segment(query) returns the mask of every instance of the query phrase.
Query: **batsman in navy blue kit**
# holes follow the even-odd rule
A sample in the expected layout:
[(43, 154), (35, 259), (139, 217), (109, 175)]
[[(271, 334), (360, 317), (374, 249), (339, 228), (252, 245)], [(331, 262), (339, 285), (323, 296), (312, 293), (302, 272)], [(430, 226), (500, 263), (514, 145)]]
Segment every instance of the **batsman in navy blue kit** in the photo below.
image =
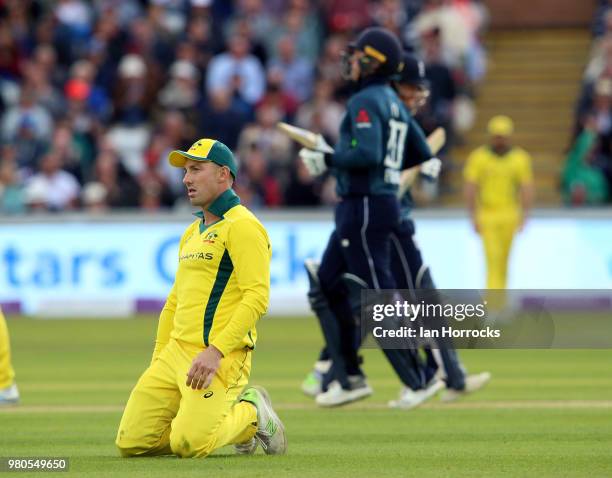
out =
[[(346, 76), (357, 83), (358, 90), (348, 101), (346, 114), (340, 126), (340, 137), (332, 154), (302, 148), (300, 157), (312, 175), (319, 175), (329, 167), (337, 180), (337, 193), (341, 200), (335, 210), (335, 229), (330, 238), (318, 270), (310, 270), (311, 288), (309, 295), (312, 307), (319, 319), (327, 345), (326, 349), (333, 368), (326, 376), (316, 400), (320, 406), (332, 406), (350, 402), (372, 394), (360, 367), (353, 307), (350, 300), (350, 288), (383, 289), (395, 289), (396, 284), (390, 270), (391, 234), (400, 227), (400, 211), (397, 193), (402, 169), (406, 167), (404, 151), (411, 117), (390, 85), (390, 79), (396, 75), (401, 65), (401, 46), (394, 35), (382, 28), (368, 28), (349, 47), (346, 57)], [(405, 385), (418, 390), (425, 386), (423, 374), (408, 352), (400, 354), (392, 350), (383, 351)]]
[[(488, 373), (466, 377), (452, 344), (443, 344), (441, 349), (432, 343), (432, 348), (426, 348), (427, 367), (422, 363), (414, 350), (385, 350), (386, 356), (403, 384), (399, 398), (388, 403), (391, 407), (409, 409), (419, 405), (446, 387), (443, 399), (451, 400), (482, 387), (489, 379)], [(428, 95), (424, 64), (413, 55), (404, 53), (401, 75), (393, 84), (408, 111), (407, 127), (402, 135), (403, 145), (403, 159), (401, 169), (410, 169), (412, 179), (419, 175), (434, 180), (439, 174), (441, 162), (432, 155), (421, 128), (412, 116), (425, 102)], [(321, 394), (321, 388), (325, 389), (325, 378), (341, 377), (345, 364), (330, 373), (328, 369), (331, 364), (346, 357), (346, 349), (339, 351), (330, 346), (330, 340), (334, 340), (334, 334), (325, 331), (333, 321), (324, 318), (332, 313), (325, 295), (321, 294), (316, 267), (317, 263), (309, 260), (306, 265), (311, 283), (310, 297), (312, 306), (322, 325), (327, 344), (315, 365), (315, 369), (302, 384), (303, 392), (316, 397), (320, 405), (337, 405), (367, 396), (371, 391), (354, 366), (347, 369), (354, 373), (348, 376), (348, 389), (337, 389)], [(410, 216), (412, 201), (409, 188), (401, 188), (401, 209), (399, 225), (390, 232), (391, 252), (390, 271), (398, 289), (435, 289), (429, 272), (413, 239), (414, 224)], [(373, 287), (351, 273), (343, 273), (344, 284), (348, 286), (353, 304), (360, 305), (360, 288)], [(343, 336), (350, 336), (349, 324), (342, 331)], [(354, 315), (360, 312), (353, 310)]]
[[(435, 290), (435, 286), (428, 266), (424, 263), (421, 253), (414, 240), (415, 225), (410, 213), (414, 207), (409, 183), (400, 189), (400, 227), (391, 234), (391, 270), (398, 289), (411, 290)], [(444, 343), (432, 342), (431, 347), (425, 347), (426, 364), (425, 375), (430, 391), (441, 387), (433, 385), (439, 377), (445, 389), (442, 396), (443, 401), (452, 401), (464, 394), (475, 391), (483, 387), (490, 380), (490, 374), (486, 372), (473, 375), (467, 375), (450, 340)], [(403, 68), (398, 79), (393, 85), (406, 108), (413, 115), (425, 104), (428, 94), (428, 84), (425, 74), (425, 67), (422, 61), (412, 54), (406, 52), (403, 56)], [(430, 159), (432, 155), (429, 148), (424, 148), (421, 139), (406, 142), (406, 155), (410, 162), (421, 166), (413, 166), (412, 181), (419, 175), (429, 178), (438, 176), (435, 169), (440, 167), (439, 163)], [(418, 395), (411, 389), (403, 387), (398, 399), (390, 402), (390, 406), (400, 408), (412, 408), (417, 401)], [(410, 123), (410, 129), (415, 137), (425, 135), (413, 116)]]

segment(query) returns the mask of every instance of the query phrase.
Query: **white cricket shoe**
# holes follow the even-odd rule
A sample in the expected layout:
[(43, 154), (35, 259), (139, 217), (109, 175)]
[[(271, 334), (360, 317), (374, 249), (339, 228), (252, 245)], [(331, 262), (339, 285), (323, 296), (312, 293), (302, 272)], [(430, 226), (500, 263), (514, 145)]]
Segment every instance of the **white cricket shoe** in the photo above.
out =
[(482, 373), (465, 376), (465, 387), (463, 390), (447, 389), (441, 394), (441, 401), (446, 402), (452, 402), (468, 394), (476, 391), (484, 387), (491, 379), (491, 374), (488, 372), (482, 372)]
[(407, 387), (403, 387), (400, 391), (399, 398), (396, 400), (392, 400), (387, 403), (390, 408), (406, 409), (406, 410), (415, 408), (434, 396), (445, 387), (443, 380), (433, 379), (426, 388), (415, 391)]
[(349, 390), (343, 389), (339, 382), (336, 380), (332, 381), (329, 386), (327, 391), (317, 395), (316, 400), (317, 405), (324, 407), (332, 407), (347, 404), (370, 396), (373, 392), (372, 388), (369, 386), (364, 376), (358, 375), (348, 376), (348, 378), (351, 389)]
[(6, 388), (0, 390), (0, 406), (13, 405), (17, 404), (19, 400), (19, 395), (18, 388), (14, 382), (12, 385)]
[[(265, 453), (269, 455), (285, 454), (287, 450), (287, 440), (283, 423), (273, 409), (270, 398), (266, 390), (262, 387), (248, 387), (242, 394), (239, 399), (241, 401), (246, 401), (254, 405), (257, 410), (258, 428), (254, 437), (261, 445)], [(235, 450), (238, 452), (238, 445)], [(246, 446), (241, 449), (246, 450)]]
[(321, 386), (324, 374), (327, 373), (331, 366), (332, 362), (331, 360), (320, 360), (315, 363), (312, 371), (308, 374), (301, 384), (301, 388), (304, 394), (313, 398), (321, 392)]

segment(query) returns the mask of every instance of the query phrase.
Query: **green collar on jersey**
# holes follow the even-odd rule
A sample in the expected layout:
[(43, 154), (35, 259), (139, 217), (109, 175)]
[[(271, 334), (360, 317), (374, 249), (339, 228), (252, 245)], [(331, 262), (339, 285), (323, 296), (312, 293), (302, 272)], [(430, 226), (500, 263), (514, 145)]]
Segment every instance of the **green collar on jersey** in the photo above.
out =
[[(234, 207), (241, 203), (240, 199), (233, 189), (229, 188), (216, 198), (208, 208), (208, 211), (218, 217), (223, 218), (225, 213)], [(202, 219), (203, 219), (204, 213), (201, 211), (194, 213), (194, 215)]]

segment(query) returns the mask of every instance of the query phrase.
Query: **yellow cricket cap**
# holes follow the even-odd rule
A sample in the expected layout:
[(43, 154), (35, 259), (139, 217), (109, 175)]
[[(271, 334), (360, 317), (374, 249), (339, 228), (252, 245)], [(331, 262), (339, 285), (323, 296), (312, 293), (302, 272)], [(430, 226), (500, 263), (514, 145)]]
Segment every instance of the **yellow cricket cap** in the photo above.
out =
[(495, 116), (489, 121), (487, 129), (489, 134), (492, 136), (503, 136), (508, 137), (512, 135), (514, 131), (514, 125), (512, 120), (509, 116), (502, 115)]
[(187, 151), (175, 150), (170, 153), (168, 157), (168, 161), (173, 167), (184, 168), (187, 159), (198, 161), (210, 161), (222, 166), (227, 167), (235, 178), (237, 174), (238, 166), (233, 154), (226, 145), (216, 140), (207, 138), (198, 139)]

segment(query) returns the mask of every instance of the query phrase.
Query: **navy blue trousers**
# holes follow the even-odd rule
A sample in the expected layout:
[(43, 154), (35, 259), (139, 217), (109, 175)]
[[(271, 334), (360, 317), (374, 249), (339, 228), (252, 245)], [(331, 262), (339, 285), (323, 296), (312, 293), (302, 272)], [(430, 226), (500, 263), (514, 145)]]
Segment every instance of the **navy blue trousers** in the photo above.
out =
[[(358, 346), (355, 339), (356, 324), (349, 298), (349, 292), (342, 278), (343, 274), (348, 272), (363, 281), (364, 288), (373, 289), (396, 289), (396, 283), (390, 268), (392, 234), (399, 232), (400, 222), (399, 205), (395, 196), (367, 196), (363, 197), (345, 198), (336, 206), (335, 217), (336, 230), (331, 235), (322, 259), (318, 274), (321, 288), (339, 325), (341, 352), (344, 358), (347, 375), (362, 374), (357, 353)], [(422, 388), (424, 384), (424, 374), (414, 351), (382, 350), (404, 384), (414, 389)], [(329, 375), (338, 376), (338, 370)]]
[[(397, 229), (392, 232), (391, 237), (392, 248), (391, 257), (391, 270), (397, 285), (397, 289), (436, 289), (428, 267), (424, 264), (421, 253), (414, 241), (415, 226), (411, 219), (403, 219)], [(446, 377), (447, 387), (457, 389), (463, 389), (465, 375), (457, 354), (450, 341), (439, 343), (440, 348), (433, 351), (429, 348), (425, 349), (427, 360), (426, 380), (429, 380), (439, 366), (443, 367)]]

